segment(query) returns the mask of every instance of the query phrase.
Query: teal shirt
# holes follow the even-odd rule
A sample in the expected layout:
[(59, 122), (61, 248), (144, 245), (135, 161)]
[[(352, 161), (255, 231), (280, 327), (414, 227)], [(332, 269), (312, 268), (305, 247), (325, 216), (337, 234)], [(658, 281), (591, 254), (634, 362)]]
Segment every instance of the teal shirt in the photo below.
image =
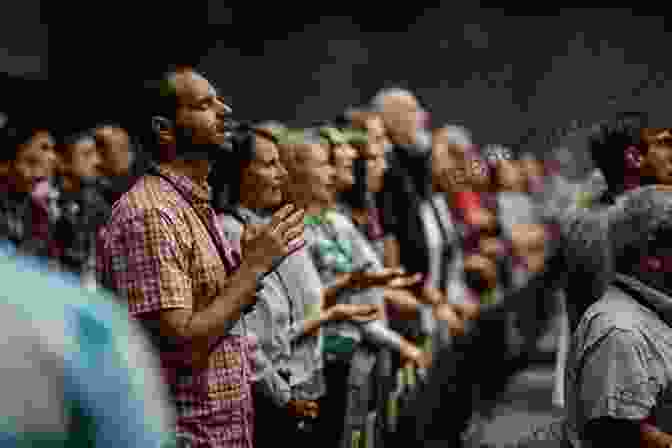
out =
[(110, 295), (88, 292), (79, 287), (79, 279), (72, 275), (49, 272), (40, 259), (16, 258), (4, 246), (0, 258), (0, 347), (0, 447), (166, 447), (172, 445), (173, 417), (158, 371), (158, 365), (139, 328), (130, 322), (126, 309)]

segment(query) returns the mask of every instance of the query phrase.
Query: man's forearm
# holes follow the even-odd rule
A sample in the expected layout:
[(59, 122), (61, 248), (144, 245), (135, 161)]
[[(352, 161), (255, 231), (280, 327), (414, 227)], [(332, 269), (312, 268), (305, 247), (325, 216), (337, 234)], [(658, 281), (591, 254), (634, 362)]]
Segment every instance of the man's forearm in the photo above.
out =
[(319, 317), (306, 320), (300, 323), (298, 327), (298, 331), (294, 332), (295, 336), (293, 338), (298, 339), (306, 335), (312, 334), (318, 329), (325, 324), (330, 320), (330, 314), (329, 310), (322, 310)]
[(340, 293), (343, 289), (347, 287), (350, 281), (350, 274), (343, 274), (338, 276), (334, 282), (328, 287), (324, 288), (323, 293), (323, 309), (327, 309), (336, 304)]
[(412, 319), (418, 316), (420, 305), (413, 294), (406, 290), (400, 289), (387, 288), (384, 292), (384, 296), (386, 304), (391, 306), (396, 312), (409, 319)]
[(215, 298), (209, 306), (202, 310), (192, 314), (184, 329), (184, 336), (191, 339), (210, 338), (208, 337), (223, 335), (231, 330), (239, 320), (244, 309), (254, 303), (256, 299), (255, 295), (257, 286), (258, 276), (264, 271), (243, 263), (237, 271), (230, 277), (222, 294)]

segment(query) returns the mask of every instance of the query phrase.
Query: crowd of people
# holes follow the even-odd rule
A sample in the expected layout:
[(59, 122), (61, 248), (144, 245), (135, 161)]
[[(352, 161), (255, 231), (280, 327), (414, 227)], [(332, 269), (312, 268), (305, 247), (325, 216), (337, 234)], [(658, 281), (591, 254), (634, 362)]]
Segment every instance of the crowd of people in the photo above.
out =
[[(365, 106), (352, 106), (330, 120), (297, 127), (275, 122), (241, 122), (210, 81), (190, 67), (176, 67), (147, 86), (146, 128), (140, 136), (114, 120), (55, 129), (24, 112), (8, 110), (0, 124), (1, 152), (0, 234), (3, 253), (5, 319), (19, 321), (1, 331), (14, 339), (6, 359), (30, 359), (23, 372), (52, 366), (53, 376), (41, 375), (47, 393), (36, 395), (38, 379), (1, 375), (3, 436), (18, 447), (59, 440), (101, 446), (264, 447), (284, 441), (300, 446), (379, 447), (421, 436), (428, 445), (479, 446), (479, 431), (511, 374), (524, 365), (557, 308), (566, 309), (568, 330), (559, 347), (558, 385), (564, 385), (565, 420), (520, 439), (525, 447), (553, 439), (560, 446), (595, 447), (617, 435), (620, 446), (670, 446), (672, 429), (666, 426), (666, 395), (672, 376), (667, 313), (672, 292), (666, 277), (672, 207), (672, 133), (627, 119), (599, 126), (591, 136), (590, 150), (604, 182), (572, 185), (558, 173), (558, 162), (498, 145), (477, 145), (468, 129), (450, 124), (431, 129), (427, 113), (411, 91), (383, 89)], [(18, 397), (4, 400), (8, 388)], [(37, 418), (37, 407), (51, 412)]]

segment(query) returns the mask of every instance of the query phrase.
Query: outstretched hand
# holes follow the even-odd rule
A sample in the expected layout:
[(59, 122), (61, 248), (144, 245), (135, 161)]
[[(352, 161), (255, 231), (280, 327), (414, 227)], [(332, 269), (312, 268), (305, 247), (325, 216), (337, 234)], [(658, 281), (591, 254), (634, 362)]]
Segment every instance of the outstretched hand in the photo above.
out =
[(381, 310), (379, 306), (373, 305), (341, 304), (337, 304), (327, 310), (330, 321), (343, 321), (345, 320), (363, 323), (379, 319), (381, 316)]
[(400, 268), (387, 268), (374, 272), (369, 272), (365, 271), (353, 272), (349, 274), (348, 286), (352, 288), (361, 289), (390, 286), (391, 282), (396, 281), (400, 284), (404, 284), (405, 280), (398, 280), (406, 277), (404, 270)]

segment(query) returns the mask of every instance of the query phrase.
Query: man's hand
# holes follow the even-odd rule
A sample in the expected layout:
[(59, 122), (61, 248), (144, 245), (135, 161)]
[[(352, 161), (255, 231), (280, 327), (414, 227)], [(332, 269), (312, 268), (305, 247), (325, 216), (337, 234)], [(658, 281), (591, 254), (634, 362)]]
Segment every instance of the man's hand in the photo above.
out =
[(327, 310), (329, 321), (352, 321), (362, 323), (380, 319), (382, 313), (380, 307), (376, 305), (366, 305), (344, 304), (337, 304)]
[(425, 369), (429, 368), (431, 366), (432, 358), (431, 354), (414, 346), (412, 346), (403, 351), (401, 354), (402, 365), (408, 365), (409, 363), (418, 368)]
[(430, 285), (424, 285), (419, 292), (418, 297), (419, 301), (426, 305), (437, 306), (441, 304), (446, 302), (446, 295), (442, 293), (439, 289), (434, 287)]
[(490, 259), (494, 260), (499, 257), (505, 254), (505, 246), (498, 238), (492, 237), (482, 237), (479, 242), (479, 250), (480, 254)]
[(319, 410), (318, 403), (314, 401), (304, 400), (290, 400), (287, 405), (288, 412), (293, 416), (301, 418), (317, 418), (319, 414)]
[(387, 283), (386, 287), (390, 288), (394, 288), (403, 289), (412, 287), (417, 285), (423, 280), (423, 274), (417, 273), (413, 275), (401, 276), (394, 278)]
[(408, 280), (403, 269), (399, 268), (385, 268), (376, 272), (355, 272), (349, 273), (349, 279), (347, 283), (347, 287), (358, 289), (364, 289), (376, 287), (383, 287), (390, 286), (390, 282), (396, 282), (401, 285), (405, 284), (407, 282), (412, 285), (412, 278)]
[(528, 269), (532, 273), (537, 273), (543, 270), (545, 264), (546, 252), (546, 243), (548, 239), (546, 228), (541, 224), (518, 224), (513, 226), (512, 231), (512, 239), (513, 253), (524, 260)]
[(258, 226), (246, 226), (241, 241), (241, 247), (244, 259), (251, 265), (266, 271), (272, 267), (273, 261), (278, 257), (288, 255), (290, 242), (303, 238), (305, 212), (289, 204), (274, 214), (270, 224)]
[(463, 334), (465, 329), (464, 320), (456, 310), (454, 305), (444, 303), (434, 307), (434, 315), (436, 319), (445, 322), (453, 335), (459, 335)]
[(497, 287), (497, 268), (496, 264), (492, 259), (480, 254), (474, 254), (466, 257), (464, 261), (464, 269), (468, 276), (472, 276), (474, 279), (478, 279), (477, 285), (468, 285), (471, 287), (476, 287), (476, 289), (491, 289)]
[(472, 320), (478, 317), (480, 313), (480, 303), (469, 299), (468, 299), (463, 302), (452, 304), (453, 311), (463, 320)]

